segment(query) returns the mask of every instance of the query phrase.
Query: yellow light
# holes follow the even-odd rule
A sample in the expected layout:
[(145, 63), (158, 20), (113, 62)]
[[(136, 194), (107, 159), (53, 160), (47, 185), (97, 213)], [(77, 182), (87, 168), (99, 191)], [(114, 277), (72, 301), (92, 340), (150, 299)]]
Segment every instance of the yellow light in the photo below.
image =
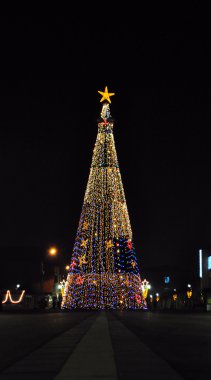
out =
[(173, 300), (176, 301), (178, 296), (176, 295), (178, 294), (173, 294)]
[(5, 298), (2, 302), (2, 304), (6, 303), (8, 299), (10, 291), (8, 289), (5, 296)]
[(70, 266), (68, 265), (66, 265), (65, 269), (68, 270), (70, 269)]
[(2, 302), (2, 304), (6, 303), (9, 299), (12, 304), (17, 304), (21, 302), (25, 293), (25, 290), (23, 290), (18, 300), (14, 301), (12, 298), (10, 290), (7, 290), (5, 297), (5, 298)]
[(187, 297), (190, 299), (192, 296), (192, 290), (188, 290), (187, 293)]
[(114, 93), (110, 93), (109, 94), (108, 89), (106, 85), (104, 92), (100, 91), (97, 92), (101, 95), (102, 95), (102, 97), (100, 101), (100, 102), (104, 102), (102, 101), (106, 100), (110, 103), (111, 103), (110, 96), (112, 96), (116, 94)]
[(52, 256), (55, 256), (58, 252), (57, 248), (55, 247), (51, 247), (48, 252), (50, 252), (48, 253)]
[(147, 298), (148, 290), (149, 289), (143, 288), (142, 290), (142, 294), (145, 299)]
[(142, 284), (142, 294), (145, 299), (147, 298), (149, 287), (149, 282), (145, 279), (144, 279), (141, 284)]

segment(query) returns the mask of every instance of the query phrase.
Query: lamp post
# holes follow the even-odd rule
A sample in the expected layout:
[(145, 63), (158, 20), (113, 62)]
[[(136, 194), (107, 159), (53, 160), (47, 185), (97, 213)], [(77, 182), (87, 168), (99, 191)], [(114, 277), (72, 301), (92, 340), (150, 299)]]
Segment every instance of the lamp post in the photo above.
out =
[[(42, 260), (41, 263), (41, 293), (45, 292), (44, 291), (44, 279), (45, 271), (44, 260)], [(58, 251), (57, 247), (53, 246), (50, 246), (47, 251), (47, 256), (56, 257), (58, 253)]]
[[(63, 254), (62, 255), (60, 254), (64, 252), (61, 249), (53, 245), (47, 248), (45, 257), (41, 262), (41, 291), (43, 294), (44, 290), (44, 280), (45, 274), (47, 275), (48, 271), (45, 269), (46, 267), (45, 261), (49, 263), (49, 267), (51, 267), (51, 272), (53, 269), (53, 274), (54, 278), (53, 283), (53, 293), (57, 295), (61, 292), (60, 288), (60, 284), (63, 279), (65, 276), (65, 272), (68, 272), (70, 268), (70, 265), (65, 265), (65, 258)], [(51, 273), (51, 279), (52, 277), (52, 271)]]

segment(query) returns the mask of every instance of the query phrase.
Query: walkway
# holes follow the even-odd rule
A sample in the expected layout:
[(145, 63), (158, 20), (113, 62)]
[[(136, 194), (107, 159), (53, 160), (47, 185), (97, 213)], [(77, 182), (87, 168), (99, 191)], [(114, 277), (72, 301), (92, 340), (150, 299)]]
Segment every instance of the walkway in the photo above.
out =
[(150, 380), (180, 380), (183, 378), (178, 374), (163, 360), (142, 343), (140, 339), (134, 334), (110, 313), (100, 312), (96, 319), (92, 316), (64, 333), (60, 335), (1, 373), (0, 380), (73, 380), (83, 380), (87, 379), (100, 380), (114, 380), (118, 379), (123, 380), (139, 379)]

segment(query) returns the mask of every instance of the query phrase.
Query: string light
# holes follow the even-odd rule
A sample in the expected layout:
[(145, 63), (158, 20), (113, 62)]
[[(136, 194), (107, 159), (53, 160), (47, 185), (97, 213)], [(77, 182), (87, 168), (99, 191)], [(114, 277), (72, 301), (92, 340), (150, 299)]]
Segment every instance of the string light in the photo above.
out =
[(11, 303), (13, 304), (17, 304), (21, 302), (24, 296), (25, 292), (25, 290), (23, 290), (18, 300), (14, 301), (12, 298), (10, 290), (6, 290), (8, 291), (6, 292), (4, 300), (3, 299), (2, 304), (4, 304), (10, 300)]
[(75, 308), (100, 309), (108, 308), (112, 309), (125, 308), (139, 309), (146, 308), (146, 302), (143, 296), (141, 280), (132, 236), (132, 232), (126, 202), (115, 146), (113, 131), (113, 123), (110, 112), (109, 101), (113, 93), (109, 93), (106, 86), (105, 92), (99, 92), (102, 96), (103, 103), (96, 142), (94, 147), (92, 161), (80, 219), (74, 246), (70, 269), (67, 277), (62, 304), (62, 308), (75, 309)]

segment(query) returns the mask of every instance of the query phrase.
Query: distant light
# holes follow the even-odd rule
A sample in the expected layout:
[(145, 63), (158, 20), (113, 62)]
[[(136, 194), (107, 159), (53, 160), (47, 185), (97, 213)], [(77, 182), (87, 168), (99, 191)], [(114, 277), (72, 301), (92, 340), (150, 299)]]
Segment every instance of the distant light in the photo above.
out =
[(55, 256), (56, 255), (58, 251), (56, 247), (51, 247), (48, 252), (49, 252), (49, 253), (51, 256)]
[(177, 294), (173, 294), (173, 300), (176, 301), (178, 297)]
[(25, 292), (25, 290), (23, 290), (18, 300), (14, 301), (12, 298), (10, 290), (7, 290), (4, 300), (2, 301), (2, 305), (3, 304), (10, 301), (13, 304), (17, 304), (21, 302), (24, 296)]
[(148, 289), (151, 289), (151, 285), (149, 283), (147, 286)]
[(159, 293), (156, 293), (156, 297), (159, 297)]
[(187, 287), (190, 288), (191, 288), (191, 284), (187, 284)]
[(151, 298), (154, 296), (150, 295), (150, 299)]
[(211, 256), (209, 256), (208, 259), (208, 270), (211, 270)]
[(172, 290), (176, 292), (176, 289), (174, 289)]
[(61, 289), (62, 287), (62, 285), (60, 283), (58, 286), (58, 289)]
[(70, 266), (68, 265), (66, 265), (65, 269), (68, 270), (70, 269)]
[(20, 286), (22, 285), (18, 284), (16, 286), (17, 289), (21, 287)]
[(202, 249), (200, 249), (199, 252), (199, 276), (201, 279), (203, 275), (202, 272)]
[(170, 282), (170, 277), (169, 276), (165, 276), (164, 279), (165, 284), (171, 283)]

